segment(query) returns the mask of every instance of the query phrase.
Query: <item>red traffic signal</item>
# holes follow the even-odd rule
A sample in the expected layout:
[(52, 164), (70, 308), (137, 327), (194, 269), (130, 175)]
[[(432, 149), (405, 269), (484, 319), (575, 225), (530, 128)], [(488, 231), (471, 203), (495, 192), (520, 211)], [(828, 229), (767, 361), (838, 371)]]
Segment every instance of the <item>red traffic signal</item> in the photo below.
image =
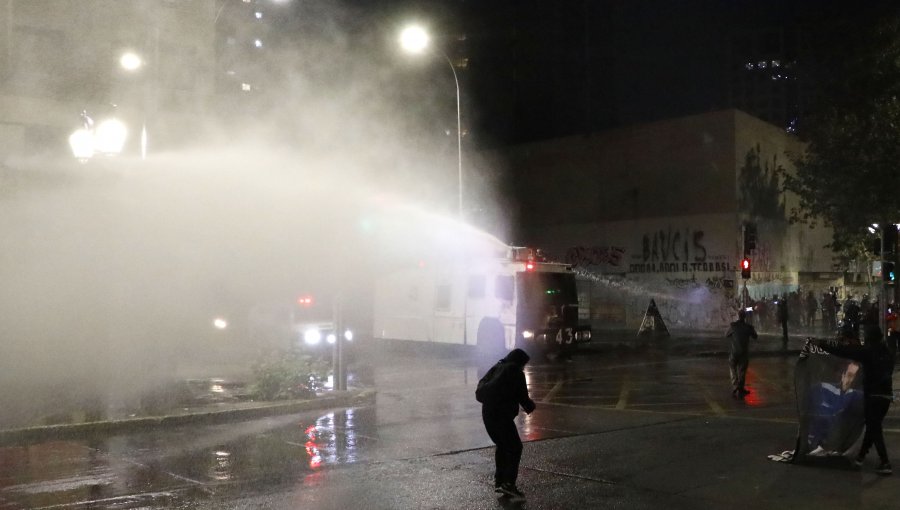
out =
[(751, 263), (750, 259), (746, 257), (742, 259), (740, 264), (741, 268), (741, 277), (744, 279), (749, 279), (751, 276)]

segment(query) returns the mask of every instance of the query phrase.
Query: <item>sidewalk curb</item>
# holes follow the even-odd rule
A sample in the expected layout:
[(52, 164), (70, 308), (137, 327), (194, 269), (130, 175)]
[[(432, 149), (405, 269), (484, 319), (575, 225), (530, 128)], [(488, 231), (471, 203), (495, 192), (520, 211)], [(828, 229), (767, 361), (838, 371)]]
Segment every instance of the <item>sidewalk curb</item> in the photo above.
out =
[(163, 416), (159, 416), (70, 424), (39, 426), (15, 429), (0, 430), (0, 445), (51, 439), (70, 439), (100, 434), (105, 435), (142, 431), (156, 428), (183, 425), (205, 425), (295, 413), (323, 408), (348, 406), (374, 402), (376, 394), (375, 389), (367, 389), (339, 392), (312, 400), (297, 400), (275, 403), (268, 402), (252, 407)]

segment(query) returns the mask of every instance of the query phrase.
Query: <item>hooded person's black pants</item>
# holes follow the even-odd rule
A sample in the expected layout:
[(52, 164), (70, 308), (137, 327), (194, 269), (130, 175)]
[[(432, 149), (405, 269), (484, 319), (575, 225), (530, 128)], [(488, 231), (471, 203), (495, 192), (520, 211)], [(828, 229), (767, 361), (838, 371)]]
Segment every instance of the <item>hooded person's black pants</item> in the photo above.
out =
[(510, 483), (514, 485), (516, 483), (523, 446), (513, 418), (498, 415), (492, 412), (486, 406), (482, 408), (482, 416), (485, 428), (490, 438), (496, 445), (495, 458), (496, 469), (495, 474), (495, 484)]
[(729, 360), (729, 364), (732, 387), (734, 392), (745, 391), (745, 384), (746, 374), (749, 363), (749, 358), (747, 355), (739, 356), (730, 355)]
[(873, 444), (881, 460), (888, 463), (888, 457), (883, 435), (882, 422), (891, 404), (891, 400), (887, 398), (875, 397), (866, 397), (865, 406), (865, 419), (866, 427), (863, 441), (859, 456), (860, 459), (866, 455)]

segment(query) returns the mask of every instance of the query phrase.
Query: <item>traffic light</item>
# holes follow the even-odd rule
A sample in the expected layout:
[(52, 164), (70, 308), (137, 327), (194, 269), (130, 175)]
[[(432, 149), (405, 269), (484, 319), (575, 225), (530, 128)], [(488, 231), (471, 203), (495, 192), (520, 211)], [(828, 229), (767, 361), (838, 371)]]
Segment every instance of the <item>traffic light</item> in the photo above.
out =
[[(888, 224), (883, 227), (882, 235), (877, 235), (872, 241), (872, 253), (876, 256), (882, 256), (887, 259), (894, 256), (897, 250), (898, 234), (897, 226), (893, 224)], [(877, 231), (870, 227), (870, 232), (877, 233)], [(884, 248), (884, 253), (882, 253), (882, 244)]]
[(884, 257), (892, 257), (896, 253), (898, 236), (897, 227), (893, 224), (884, 225)]
[(896, 281), (895, 263), (893, 262), (886, 261), (882, 263), (882, 276), (884, 281), (888, 283), (892, 283)]
[(757, 241), (757, 228), (756, 224), (750, 223), (746, 223), (744, 226), (744, 241), (743, 245), (744, 249), (744, 254), (746, 255), (750, 253), (750, 251), (756, 249)]
[(751, 279), (751, 263), (750, 259), (746, 257), (742, 259), (740, 264), (741, 268), (741, 277), (744, 279)]

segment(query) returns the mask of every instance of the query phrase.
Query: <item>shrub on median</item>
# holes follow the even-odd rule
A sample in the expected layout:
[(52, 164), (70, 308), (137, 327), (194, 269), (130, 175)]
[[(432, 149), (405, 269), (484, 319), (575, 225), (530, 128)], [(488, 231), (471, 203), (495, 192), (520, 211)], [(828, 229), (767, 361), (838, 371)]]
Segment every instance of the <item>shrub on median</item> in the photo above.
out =
[(253, 383), (251, 387), (251, 393), (254, 398), (262, 400), (277, 400), (303, 398), (315, 396), (316, 383), (326, 377), (328, 373), (328, 364), (322, 360), (309, 355), (294, 351), (279, 351), (270, 354), (257, 362), (253, 367)]

